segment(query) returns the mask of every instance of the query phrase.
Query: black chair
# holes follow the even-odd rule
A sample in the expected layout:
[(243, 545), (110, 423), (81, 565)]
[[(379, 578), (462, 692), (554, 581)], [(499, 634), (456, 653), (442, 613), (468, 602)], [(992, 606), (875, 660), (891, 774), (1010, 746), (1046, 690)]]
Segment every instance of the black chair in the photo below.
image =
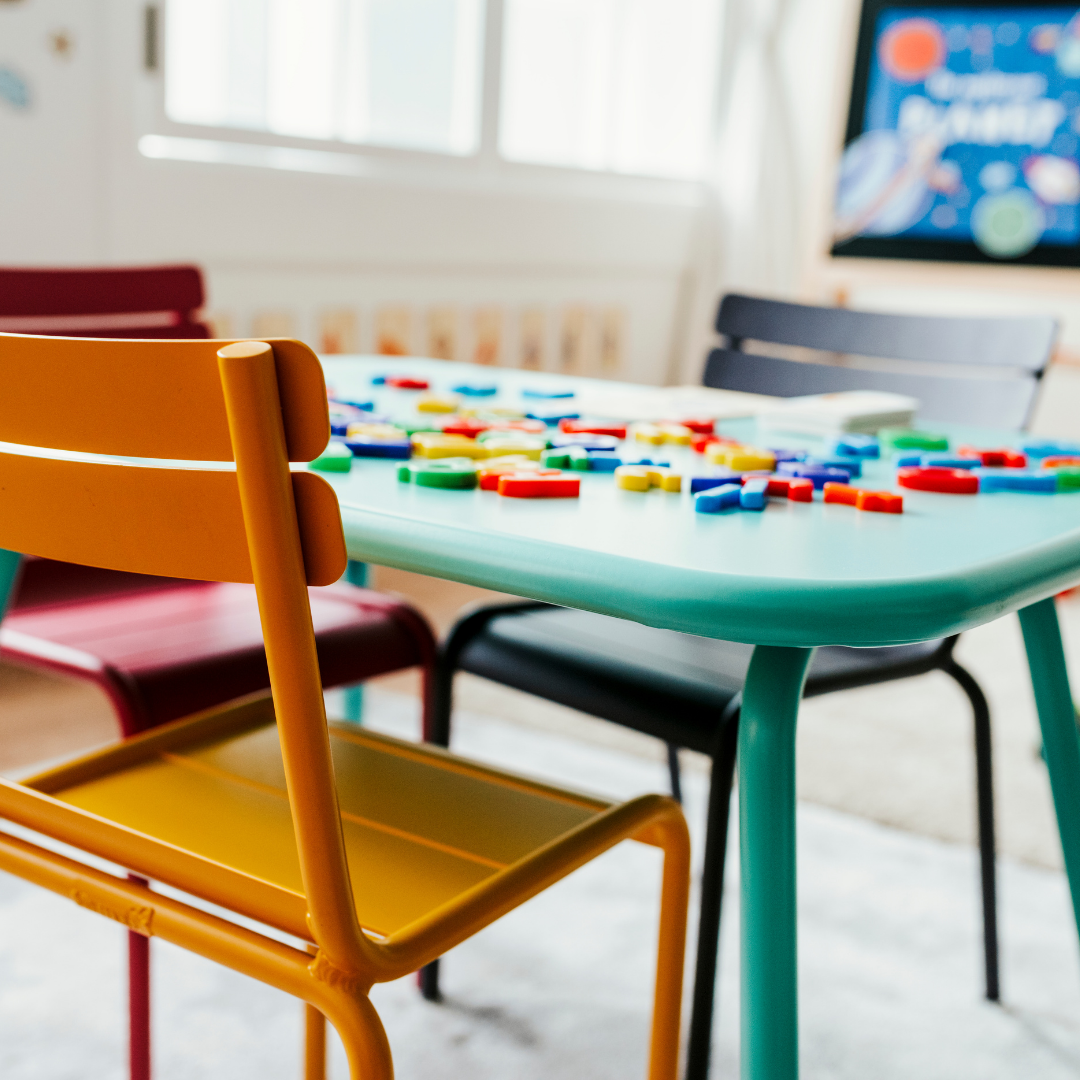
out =
[[(441, 647), (432, 715), (435, 742), (449, 744), (453, 675), (463, 670), (659, 738), (667, 743), (672, 792), (680, 797), (678, 748), (686, 747), (711, 756), (712, 764), (695, 977), (686, 1074), (689, 1080), (705, 1080), (708, 1070), (729, 807), (734, 773), (741, 692), (753, 646), (660, 630), (606, 616), (530, 601), (516, 601), (475, 609), (461, 617)], [(805, 306), (729, 294), (720, 304), (716, 328), (728, 341), (709, 355), (704, 376), (705, 385), (786, 397), (850, 389), (882, 389), (911, 395), (921, 400), (920, 419), (1020, 428), (1027, 422), (1056, 336), (1056, 323), (1050, 318), (953, 318), (879, 314)], [(952, 677), (969, 698), (973, 711), (987, 999), (999, 999), (990, 718), (987, 702), (976, 680), (953, 658), (956, 636), (914, 645), (863, 649), (833, 647), (817, 649), (804, 692), (811, 696), (939, 671)], [(844, 363), (822, 363), (819, 356), (785, 359), (745, 350), (751, 342), (831, 353)], [(420, 985), (428, 998), (438, 998), (438, 961), (423, 971)], [(882, 365), (865, 358), (882, 358), (900, 363)]]

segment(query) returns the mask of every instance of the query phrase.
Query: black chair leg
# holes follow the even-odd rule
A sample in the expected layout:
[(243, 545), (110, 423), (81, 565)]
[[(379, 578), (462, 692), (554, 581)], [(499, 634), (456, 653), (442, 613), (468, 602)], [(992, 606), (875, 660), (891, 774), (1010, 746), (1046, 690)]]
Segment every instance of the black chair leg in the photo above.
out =
[(426, 742), (445, 748), (449, 747), (453, 692), (453, 681), (456, 669), (452, 659), (446, 656), (441, 649), (435, 663), (432, 678), (429, 730), (426, 734)]
[(976, 771), (977, 809), (984, 933), (986, 999), (996, 1002), (1000, 1000), (998, 939), (996, 901), (996, 855), (990, 715), (988, 704), (980, 686), (968, 671), (954, 661), (943, 670), (955, 680), (968, 697), (973, 710)]
[(441, 1001), (442, 997), (439, 985), (439, 970), (440, 960), (436, 959), (420, 969), (418, 973), (418, 984), (422, 997), (426, 1000), (437, 1003)]
[(668, 767), (669, 771), (671, 796), (677, 803), (682, 804), (681, 772), (678, 753), (679, 749), (677, 745), (669, 742), (667, 746)]
[(706, 1080), (709, 1069), (725, 865), (730, 806), (736, 760), (738, 713), (736, 709), (729, 711), (721, 728), (720, 743), (712, 762), (695, 973), (687, 1054), (685, 1080)]

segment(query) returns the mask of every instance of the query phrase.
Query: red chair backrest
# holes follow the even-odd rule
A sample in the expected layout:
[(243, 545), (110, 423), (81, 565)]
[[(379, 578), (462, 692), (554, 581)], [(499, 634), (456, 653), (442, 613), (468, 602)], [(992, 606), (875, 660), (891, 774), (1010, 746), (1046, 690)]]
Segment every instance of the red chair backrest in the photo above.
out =
[(211, 338), (210, 328), (195, 317), (205, 298), (201, 271), (194, 265), (109, 268), (0, 268), (0, 332), (79, 337), (132, 338)]

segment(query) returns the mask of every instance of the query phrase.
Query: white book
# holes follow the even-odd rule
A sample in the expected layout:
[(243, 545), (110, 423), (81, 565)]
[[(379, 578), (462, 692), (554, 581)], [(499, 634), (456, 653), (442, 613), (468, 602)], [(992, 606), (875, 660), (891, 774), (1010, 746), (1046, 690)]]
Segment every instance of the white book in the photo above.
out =
[(872, 434), (885, 427), (911, 427), (920, 403), (915, 398), (887, 392), (854, 390), (786, 399), (759, 413), (758, 422), (763, 429), (809, 435), (826, 435), (845, 432)]

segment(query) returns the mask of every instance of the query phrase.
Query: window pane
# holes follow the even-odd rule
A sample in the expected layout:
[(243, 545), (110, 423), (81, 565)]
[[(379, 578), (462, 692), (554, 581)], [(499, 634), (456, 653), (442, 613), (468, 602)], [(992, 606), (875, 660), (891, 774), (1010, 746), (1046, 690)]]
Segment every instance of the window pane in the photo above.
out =
[[(268, 57), (266, 88), (266, 128), (275, 133), (328, 140), (337, 134), (335, 94), (339, 3), (335, 0), (269, 0)], [(230, 60), (237, 54), (232, 46)]]
[(165, 89), (168, 114), (177, 121), (200, 124), (218, 124), (227, 121), (229, 97), (227, 53), (229, 36), (227, 4), (220, 0), (184, 0), (169, 4), (166, 15)]
[(472, 152), (477, 146), (482, 27), (482, 6), (478, 0), (369, 0), (370, 32), (375, 47), (371, 51), (370, 110), (371, 140), (391, 145), (438, 146), (460, 153)]
[(506, 0), (500, 151), (510, 160), (682, 178), (698, 178), (704, 166), (715, 88), (714, 78), (719, 29), (719, 0)]
[(168, 7), (166, 30), (166, 113), (177, 122), (246, 128), (315, 139), (339, 139), (461, 154), (473, 153), (478, 143), (484, 0), (173, 0)]

